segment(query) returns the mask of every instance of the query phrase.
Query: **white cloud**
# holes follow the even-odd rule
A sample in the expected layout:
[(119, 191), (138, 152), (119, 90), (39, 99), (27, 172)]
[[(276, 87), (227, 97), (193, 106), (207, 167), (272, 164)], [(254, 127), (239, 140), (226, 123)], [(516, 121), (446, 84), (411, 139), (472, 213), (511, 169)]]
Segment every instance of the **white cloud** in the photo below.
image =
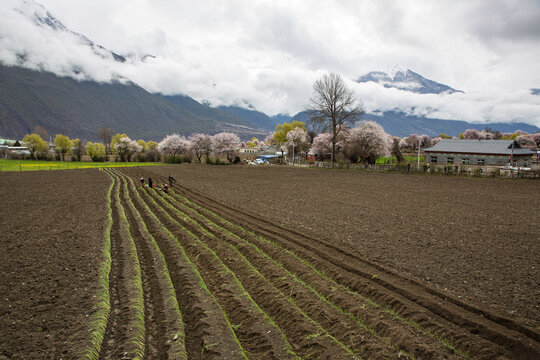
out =
[[(13, 9), (20, 6), (22, 0), (3, 0), (0, 7), (0, 61), (16, 65), (22, 61), (15, 54), (25, 54), (25, 65), (67, 76), (75, 69), (81, 70), (78, 77), (106, 81), (120, 77), (130, 79), (151, 92), (182, 93), (219, 105), (244, 101), (269, 114), (286, 113), (294, 114), (308, 103), (314, 81), (325, 72), (336, 72), (353, 80), (372, 70), (382, 70), (399, 63), (424, 76), (466, 92), (444, 96), (415, 94), (370, 84), (353, 84), (367, 110), (400, 108), (431, 116), (480, 122), (491, 121), (523, 121), (540, 126), (540, 96), (532, 96), (527, 89), (540, 87), (540, 74), (537, 63), (540, 55), (540, 5), (536, 0), (502, 1), (341, 1), (329, 3), (325, 1), (260, 1), (238, 0), (224, 2), (216, 0), (199, 2), (154, 0), (112, 1), (104, 0), (41, 0), (47, 9), (69, 28), (120, 54), (136, 54), (125, 64), (97, 55), (70, 34), (60, 34), (38, 27)], [(137, 59), (147, 53), (157, 56), (142, 62)]]

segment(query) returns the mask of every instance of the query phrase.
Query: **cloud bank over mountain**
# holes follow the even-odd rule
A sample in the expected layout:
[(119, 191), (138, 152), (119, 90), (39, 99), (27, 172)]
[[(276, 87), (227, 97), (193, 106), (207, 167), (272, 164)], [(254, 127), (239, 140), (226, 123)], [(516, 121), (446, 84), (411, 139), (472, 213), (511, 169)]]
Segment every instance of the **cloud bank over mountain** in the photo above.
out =
[[(449, 1), (342, 2), (330, 6), (324, 1), (287, 2), (237, 1), (224, 3), (216, 0), (197, 4), (191, 2), (82, 0), (74, 2), (43, 0), (44, 7), (31, 0), (3, 0), (0, 7), (0, 62), (45, 71), (82, 80), (135, 82), (149, 91), (167, 94), (188, 94), (196, 99), (209, 101), (212, 105), (249, 104), (268, 114), (295, 113), (302, 110), (309, 100), (313, 82), (326, 72), (339, 72), (357, 92), (367, 112), (399, 109), (407, 113), (435, 118), (483, 122), (526, 122), (540, 126), (540, 98), (529, 90), (540, 86), (540, 74), (537, 70), (537, 62), (540, 57), (540, 4), (536, 1), (477, 1), (456, 3)], [(465, 92), (435, 94), (414, 92), (415, 83), (403, 83), (400, 89), (373, 82), (358, 83), (353, 81), (375, 70), (387, 73), (397, 62), (427, 78)]]

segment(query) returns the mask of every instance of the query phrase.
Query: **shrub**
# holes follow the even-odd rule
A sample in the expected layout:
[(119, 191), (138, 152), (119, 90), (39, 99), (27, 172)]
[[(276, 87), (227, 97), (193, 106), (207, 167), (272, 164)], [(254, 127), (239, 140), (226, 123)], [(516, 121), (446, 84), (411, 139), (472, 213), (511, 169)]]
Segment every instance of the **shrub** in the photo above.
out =
[(216, 158), (209, 157), (207, 158), (206, 159), (206, 164), (213, 165), (226, 165), (229, 163), (220, 160), (217, 156)]

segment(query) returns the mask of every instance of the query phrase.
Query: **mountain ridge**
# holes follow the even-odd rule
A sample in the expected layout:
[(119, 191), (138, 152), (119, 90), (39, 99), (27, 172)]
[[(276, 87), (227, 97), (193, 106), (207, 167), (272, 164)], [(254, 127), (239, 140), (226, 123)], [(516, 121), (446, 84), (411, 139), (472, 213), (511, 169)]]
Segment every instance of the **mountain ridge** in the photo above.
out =
[(419, 74), (409, 69), (403, 68), (394, 68), (392, 72), (373, 71), (366, 74), (357, 79), (356, 82), (361, 83), (374, 82), (386, 88), (395, 88), (399, 90), (412, 92), (419, 94), (451, 94), (459, 92), (464, 94), (464, 91), (454, 89), (451, 87), (426, 78)]
[[(19, 67), (0, 66), (0, 133), (8, 137), (21, 138), (39, 124), (53, 134), (62, 133), (71, 137), (79, 137), (86, 140), (97, 140), (97, 132), (100, 127), (105, 126), (137, 138), (159, 140), (167, 134), (176, 133), (187, 135), (198, 132), (213, 134), (223, 131), (231, 131), (246, 139), (252, 136), (265, 136), (268, 132), (257, 128), (246, 121), (226, 112), (221, 117), (209, 116), (206, 112), (193, 113), (169, 98), (152, 94), (136, 84), (112, 83), (99, 83), (91, 81), (78, 81), (68, 77), (59, 77), (52, 73), (35, 71)], [(218, 112), (223, 110), (213, 110), (199, 103), (200, 108)]]

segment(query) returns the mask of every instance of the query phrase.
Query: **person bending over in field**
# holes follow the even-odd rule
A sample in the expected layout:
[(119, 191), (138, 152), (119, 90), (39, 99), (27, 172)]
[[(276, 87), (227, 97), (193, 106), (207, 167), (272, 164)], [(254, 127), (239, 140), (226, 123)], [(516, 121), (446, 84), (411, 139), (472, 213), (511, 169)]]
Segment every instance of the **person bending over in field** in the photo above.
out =
[(173, 183), (176, 183), (176, 179), (169, 174), (168, 181), (169, 179), (169, 186), (172, 187)]
[(166, 193), (168, 193), (168, 186), (169, 185), (165, 184), (163, 186), (163, 191)]
[(141, 178), (140, 180), (142, 188), (143, 186), (144, 188), (145, 182), (144, 178)]

